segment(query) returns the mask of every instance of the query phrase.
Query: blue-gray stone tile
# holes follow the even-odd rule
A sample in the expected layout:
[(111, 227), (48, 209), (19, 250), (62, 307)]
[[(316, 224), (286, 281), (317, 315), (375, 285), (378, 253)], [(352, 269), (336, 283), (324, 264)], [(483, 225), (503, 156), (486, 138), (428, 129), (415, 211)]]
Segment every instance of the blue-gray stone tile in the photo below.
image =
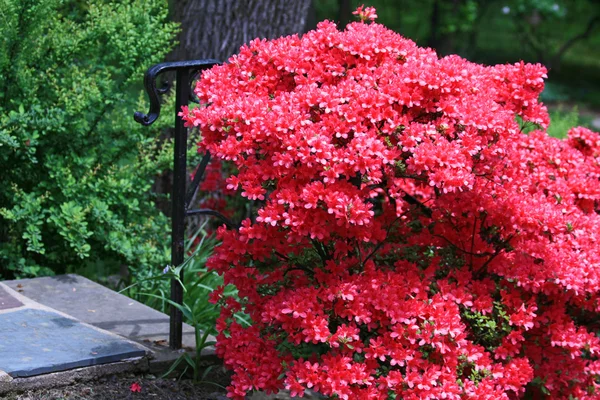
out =
[(133, 343), (103, 331), (95, 329), (76, 320), (70, 319), (53, 312), (35, 309), (22, 309), (0, 314), (0, 368), (13, 377), (24, 377), (107, 363), (145, 355), (145, 351)]

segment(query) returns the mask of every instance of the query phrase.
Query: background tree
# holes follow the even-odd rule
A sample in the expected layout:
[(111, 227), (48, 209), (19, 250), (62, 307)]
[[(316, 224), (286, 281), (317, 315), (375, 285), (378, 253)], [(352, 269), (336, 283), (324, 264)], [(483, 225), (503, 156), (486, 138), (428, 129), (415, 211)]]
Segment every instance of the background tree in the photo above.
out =
[(441, 54), (450, 54), (458, 52), (467, 53), (474, 50), (474, 39), (476, 42), (477, 24), (490, 2), (482, 0), (456, 0), (448, 1), (434, 0), (431, 8), (430, 21), (430, 32), (427, 44), (430, 47), (434, 48)]
[[(514, 0), (505, 7), (506, 14), (512, 14), (522, 40), (526, 43), (535, 54), (536, 58), (550, 69), (554, 68), (559, 69), (562, 60), (567, 52), (576, 44), (589, 38), (600, 30), (600, 1), (595, 0), (566, 2), (551, 0)], [(575, 23), (580, 26), (571, 32), (562, 32), (561, 37), (556, 37), (555, 27), (557, 23), (563, 21)]]
[(265, 38), (270, 39), (295, 33), (302, 33), (306, 28), (311, 6), (311, 0), (177, 0), (171, 1), (171, 10), (173, 19), (181, 24), (181, 30), (178, 37), (179, 43), (178, 47), (170, 54), (169, 58), (181, 60), (187, 59), (212, 58), (224, 61), (231, 55), (237, 52), (242, 44), (247, 43), (254, 38)]

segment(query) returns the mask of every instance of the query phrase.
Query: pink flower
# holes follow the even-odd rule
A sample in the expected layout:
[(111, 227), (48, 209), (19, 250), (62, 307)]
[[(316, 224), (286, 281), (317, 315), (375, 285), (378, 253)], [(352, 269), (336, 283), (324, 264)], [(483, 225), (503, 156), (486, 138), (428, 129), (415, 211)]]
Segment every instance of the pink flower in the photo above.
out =
[(374, 7), (366, 7), (365, 9), (364, 5), (360, 5), (353, 13), (354, 15), (358, 15), (361, 21), (365, 21), (367, 20), (374, 21), (377, 17), (376, 11)]
[(130, 386), (130, 391), (136, 393), (141, 393), (142, 389), (141, 385), (139, 383), (135, 382)]

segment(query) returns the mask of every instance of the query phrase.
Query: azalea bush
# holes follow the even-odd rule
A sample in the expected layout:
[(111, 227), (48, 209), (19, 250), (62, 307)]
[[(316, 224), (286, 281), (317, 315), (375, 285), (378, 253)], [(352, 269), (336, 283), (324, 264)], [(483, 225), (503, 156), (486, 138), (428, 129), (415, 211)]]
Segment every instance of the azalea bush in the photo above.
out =
[[(234, 374), (228, 394), (236, 400), (255, 389), (273, 392), (285, 387), (299, 397), (309, 388), (334, 399), (513, 399), (517, 398), (598, 399), (599, 344), (600, 238), (600, 135), (583, 128), (573, 128), (564, 142), (547, 136), (548, 112), (538, 100), (547, 73), (542, 65), (525, 64), (482, 66), (456, 56), (440, 57), (374, 22), (374, 9), (358, 9), (360, 20), (340, 32), (332, 22), (321, 22), (315, 31), (270, 41), (254, 40), (226, 63), (204, 73), (195, 90), (204, 106), (182, 111), (188, 125), (201, 128), (200, 148), (236, 166), (226, 185), (258, 205), (256, 218), (244, 220), (240, 229), (219, 228), (221, 242), (208, 264), (239, 290), (239, 301), (215, 291), (211, 299), (224, 305), (218, 323), (217, 352)], [(242, 310), (253, 320), (252, 326), (241, 325), (233, 316)]]

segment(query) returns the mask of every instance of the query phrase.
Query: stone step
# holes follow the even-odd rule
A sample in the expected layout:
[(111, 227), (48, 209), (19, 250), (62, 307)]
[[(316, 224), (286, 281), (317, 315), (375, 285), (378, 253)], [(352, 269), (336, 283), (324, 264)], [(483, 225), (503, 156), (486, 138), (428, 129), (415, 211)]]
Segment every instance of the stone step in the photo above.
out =
[(132, 358), (147, 356), (149, 351), (136, 343), (55, 312), (36, 308), (22, 307), (11, 312), (0, 313), (0, 369), (12, 377), (27, 377), (95, 365), (121, 361)]
[[(69, 315), (81, 321), (137, 342), (151, 349), (154, 353), (150, 363), (151, 370), (159, 371), (179, 357), (181, 352), (173, 351), (168, 348), (169, 328), (169, 316), (79, 275), (69, 274), (59, 276), (7, 281), (3, 282), (8, 286), (23, 295), (41, 304)], [(183, 328), (183, 348), (191, 352), (195, 349), (195, 339), (194, 328), (184, 323)], [(211, 362), (216, 362), (213, 347), (202, 350), (202, 356)], [(213, 341), (214, 337), (210, 337), (208, 341)]]
[[(81, 276), (71, 274), (58, 276), (0, 282), (0, 396), (8, 391), (53, 387), (80, 380), (85, 380), (112, 373), (135, 372), (162, 373), (186, 351), (193, 356), (195, 347), (194, 328), (184, 323), (184, 349), (175, 352), (168, 347), (169, 317), (164, 314)], [(202, 354), (206, 364), (218, 363), (213, 348), (206, 348)]]

